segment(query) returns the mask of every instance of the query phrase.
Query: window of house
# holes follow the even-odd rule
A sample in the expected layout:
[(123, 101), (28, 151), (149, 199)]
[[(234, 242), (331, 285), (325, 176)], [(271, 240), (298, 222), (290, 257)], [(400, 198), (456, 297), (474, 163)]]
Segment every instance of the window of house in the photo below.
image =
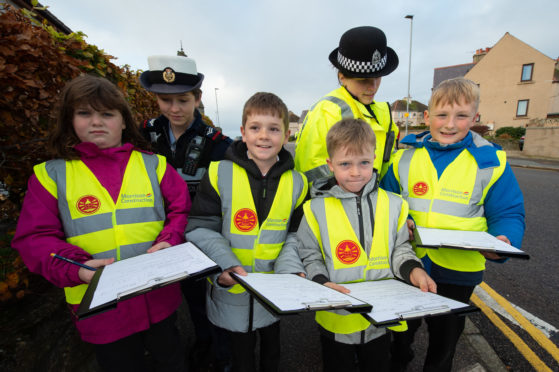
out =
[(517, 105), (517, 109), (516, 116), (519, 117), (527, 116), (527, 115), (529, 100), (519, 100)]
[(523, 82), (532, 80), (533, 69), (534, 65), (533, 63), (529, 64), (524, 64), (522, 67), (521, 81)]

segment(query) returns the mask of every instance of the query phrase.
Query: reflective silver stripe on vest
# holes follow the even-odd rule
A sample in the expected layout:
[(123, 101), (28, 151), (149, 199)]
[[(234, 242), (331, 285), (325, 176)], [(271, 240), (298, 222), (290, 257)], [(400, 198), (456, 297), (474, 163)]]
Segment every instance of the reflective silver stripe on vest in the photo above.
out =
[[(374, 280), (382, 278), (394, 276), (390, 268), (380, 269), (372, 269), (368, 270), (364, 279), (364, 271), (367, 266), (354, 266), (335, 269), (330, 238), (328, 231), (327, 218), (325, 208), (324, 198), (311, 200), (311, 208), (320, 228), (321, 239), (323, 246), (323, 253), (327, 257), (326, 262), (327, 268), (331, 281), (338, 283), (354, 281), (358, 279)], [(392, 256), (394, 240), (391, 238), (397, 235), (398, 220), (400, 215), (400, 207), (399, 203), (392, 202), (389, 195), (388, 206), (388, 233), (387, 237), (388, 249), (388, 260)], [(371, 193), (366, 197), (371, 199), (371, 204), (363, 200), (361, 205), (372, 205), (373, 211), (363, 211), (363, 215), (370, 213), (376, 213), (377, 202), (378, 198), (371, 198)], [(358, 239), (360, 239), (358, 226), (359, 224), (358, 217), (347, 215)], [(365, 238), (364, 240), (366, 245), (361, 254), (366, 254), (368, 263), (369, 259), (370, 249), (372, 249), (372, 238)]]
[(152, 242), (145, 242), (141, 243), (131, 244), (125, 245), (121, 245), (120, 248), (120, 259), (122, 260), (127, 258), (134, 257), (141, 254), (147, 253), (147, 250), (152, 246)]
[(308, 182), (313, 182), (317, 180), (318, 179), (325, 177), (330, 177), (332, 173), (331, 173), (329, 168), (327, 164), (322, 165), (314, 168), (305, 172), (304, 172), (306, 177), (307, 177)]
[[(54, 159), (46, 162), (46, 170), (48, 175), (57, 185), (58, 203), (58, 207), (66, 237), (68, 238), (113, 228), (112, 213), (104, 213), (72, 219), (69, 206), (66, 198), (67, 192), (66, 161), (62, 159)], [(158, 157), (142, 153), (143, 160), (146, 166), (146, 170), (152, 186), (154, 201), (154, 208), (139, 208), (115, 210), (115, 216), (118, 224), (125, 224), (158, 221), (163, 221), (165, 218), (164, 204), (160, 189), (156, 171), (158, 163)]]
[(164, 221), (166, 216), (164, 206), (164, 200), (162, 196), (158, 178), (157, 173), (159, 158), (155, 155), (149, 155), (145, 153), (141, 153), (151, 184), (154, 195), (154, 208), (156, 215), (157, 219), (144, 219), (144, 222), (159, 221)]
[(147, 222), (160, 221), (165, 219), (165, 216), (160, 216), (157, 206), (154, 206), (154, 208), (148, 207), (144, 207), (129, 209), (121, 209), (116, 211), (115, 214), (117, 224), (129, 224)]
[[(229, 210), (231, 214), (229, 218), (233, 218), (231, 210), (232, 202), (233, 169), (233, 163), (229, 161), (220, 161), (218, 167), (218, 188), (223, 207), (222, 210)], [(225, 238), (229, 240), (234, 248), (243, 249), (252, 249), (256, 238), (254, 235), (244, 235), (232, 234), (230, 230), (231, 220), (224, 217), (223, 224), (223, 234)]]
[(329, 101), (339, 106), (339, 107), (341, 111), (341, 115), (342, 119), (349, 118), (354, 118), (354, 115), (349, 105), (343, 100), (339, 98), (332, 96), (327, 96), (323, 98), (323, 100)]
[(92, 254), (92, 257), (96, 259), (100, 259), (115, 258), (116, 260), (116, 249), (112, 249), (107, 251), (101, 252), (94, 254)]
[(430, 199), (414, 198), (409, 195), (409, 177), (411, 161), (416, 149), (408, 149), (404, 151), (398, 164), (398, 172), (400, 180), (400, 185), (402, 185), (402, 197), (408, 201), (410, 210), (427, 213), (428, 211), (459, 217), (467, 218), (484, 217), (484, 206), (476, 204), (481, 201), (484, 190), (491, 180), (494, 168), (489, 168), (481, 169), (477, 167), (475, 178), (475, 182), (470, 199), (468, 204), (457, 203), (445, 200), (435, 199), (432, 204)]
[[(220, 161), (218, 171), (218, 186), (219, 192), (224, 209), (231, 210), (232, 202), (233, 167), (233, 163), (229, 161)], [(224, 225), (223, 234), (231, 243), (232, 247), (239, 249), (253, 249), (257, 236), (253, 235), (244, 235), (234, 234), (230, 231), (232, 212), (230, 211), (229, 219), (224, 216), (223, 227)], [(259, 234), (259, 244), (279, 244), (285, 241), (287, 233), (287, 229), (283, 230), (261, 230)], [(300, 192), (304, 187), (303, 177), (298, 172), (292, 171), (293, 186), (291, 212), (295, 209)], [(260, 272), (264, 272), (273, 271), (275, 260), (270, 260), (254, 259), (255, 271)], [(248, 267), (248, 271), (252, 273), (252, 267)], [(289, 226), (289, 220), (285, 226)], [(243, 266), (246, 271), (247, 266)]]
[[(261, 230), (259, 241), (260, 244), (279, 244), (285, 242), (288, 226), (289, 228), (289, 220), (285, 230)], [(291, 215), (296, 206), (298, 198), (304, 187), (303, 177), (298, 172), (292, 171), (293, 184), (292, 197), (292, 203), (289, 215), (289, 219), (291, 219)], [(271, 272), (274, 270), (274, 266), (276, 259), (271, 260), (267, 260), (255, 258), (254, 263), (256, 273), (257, 272)]]
[[(400, 184), (402, 189), (401, 194), (404, 199), (409, 199), (408, 185), (409, 179), (409, 175), (411, 160), (416, 149), (405, 149), (398, 164), (398, 172)], [(411, 208), (411, 201), (410, 206)]]
[(283, 242), (285, 238), (285, 235), (284, 231), (280, 230), (262, 230), (260, 233), (260, 237), (259, 242), (263, 244), (278, 244)]

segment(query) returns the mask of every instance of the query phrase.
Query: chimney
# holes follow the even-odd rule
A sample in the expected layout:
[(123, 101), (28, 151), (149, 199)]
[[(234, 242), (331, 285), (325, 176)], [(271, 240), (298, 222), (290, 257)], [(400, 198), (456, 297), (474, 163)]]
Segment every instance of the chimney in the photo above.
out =
[(492, 49), (490, 47), (486, 47), (486, 48), (477, 49), (475, 54), (473, 57), (473, 63), (476, 64)]

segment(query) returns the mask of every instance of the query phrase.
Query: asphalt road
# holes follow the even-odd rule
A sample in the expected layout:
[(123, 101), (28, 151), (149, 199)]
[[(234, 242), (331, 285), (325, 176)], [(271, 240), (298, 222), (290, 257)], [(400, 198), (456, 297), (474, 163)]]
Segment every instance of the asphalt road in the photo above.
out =
[[(549, 170), (522, 168), (512, 168), (524, 193), (527, 225), (522, 248), (532, 256), (530, 260), (509, 259), (505, 264), (488, 263), (484, 281), (508, 301), (550, 324), (559, 327), (559, 252), (559, 231), (556, 226), (559, 222), (559, 196), (557, 195), (559, 183), (559, 172)], [(282, 326), (282, 371), (317, 371), (321, 369), (320, 350), (318, 343), (318, 335), (311, 316), (301, 316), (285, 319)], [(535, 370), (519, 352), (508, 338), (481, 313), (469, 316), (509, 371), (530, 371)], [(551, 370), (559, 370), (559, 364), (546, 352), (521, 328), (504, 319), (507, 325), (522, 339)], [(478, 356), (472, 355), (462, 339), (458, 346), (453, 370), (460, 371), (467, 370), (476, 363)], [(418, 356), (425, 353), (425, 333), (417, 335), (415, 345)], [(421, 371), (421, 362), (417, 360), (410, 367), (410, 371)], [(559, 346), (559, 334), (550, 336), (555, 345)], [(288, 149), (292, 151), (293, 144), (288, 144)]]
[[(526, 230), (522, 248), (532, 256), (530, 260), (510, 260), (504, 264), (489, 263), (484, 278), (486, 283), (509, 301), (550, 324), (559, 328), (559, 231), (556, 227), (559, 222), (559, 198), (557, 194), (559, 182), (559, 172), (546, 170), (513, 168), (524, 195), (526, 214)], [(525, 360), (507, 338), (483, 316), (479, 315), (472, 318), (487, 340), (511, 371), (533, 371), (533, 367)], [(537, 345), (521, 328), (506, 322), (552, 370), (559, 371), (559, 364)], [(550, 338), (557, 347), (559, 344), (559, 333)]]

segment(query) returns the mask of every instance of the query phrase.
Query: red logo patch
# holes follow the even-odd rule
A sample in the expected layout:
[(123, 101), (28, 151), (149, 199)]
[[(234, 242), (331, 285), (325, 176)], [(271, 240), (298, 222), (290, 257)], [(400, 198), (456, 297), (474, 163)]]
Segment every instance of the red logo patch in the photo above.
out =
[(255, 212), (248, 208), (244, 208), (237, 211), (234, 216), (234, 223), (237, 229), (243, 232), (247, 232), (252, 230), (256, 226), (257, 222), (257, 218)]
[(424, 182), (417, 182), (413, 187), (413, 193), (419, 196), (425, 195), (428, 191), (429, 190), (429, 186)]
[(85, 195), (87, 196), (83, 196), (77, 201), (76, 206), (76, 208), (82, 213), (88, 215), (95, 213), (100, 207), (100, 202), (98, 198), (94, 196), (90, 195)]
[(336, 256), (342, 263), (347, 264), (353, 264), (360, 258), (361, 250), (358, 245), (354, 242), (350, 240), (344, 240), (337, 245), (336, 250)]

